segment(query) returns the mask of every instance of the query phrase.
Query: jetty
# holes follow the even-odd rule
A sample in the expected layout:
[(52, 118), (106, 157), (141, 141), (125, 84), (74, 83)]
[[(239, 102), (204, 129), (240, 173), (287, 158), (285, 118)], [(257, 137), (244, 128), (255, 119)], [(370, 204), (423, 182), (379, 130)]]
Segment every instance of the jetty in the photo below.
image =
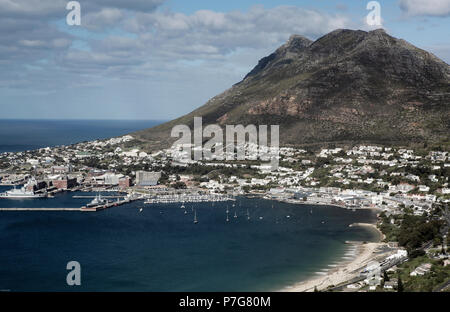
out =
[[(77, 199), (93, 199), (97, 196), (80, 195), (74, 195), (76, 196), (72, 196), (72, 198)], [(102, 195), (101, 197), (107, 199), (119, 199), (124, 198), (128, 195), (116, 196), (106, 196)]]
[(124, 205), (125, 204), (133, 202), (139, 200), (141, 200), (141, 198), (126, 197), (125, 199), (121, 200), (114, 201), (110, 201), (104, 204), (96, 206), (91, 207), (83, 206), (80, 210), (84, 212), (94, 212), (103, 210)]
[(235, 201), (236, 199), (232, 196), (220, 194), (205, 194), (201, 195), (197, 194), (168, 194), (166, 195), (146, 196), (145, 204), (158, 204), (163, 203), (161, 204), (180, 203), (191, 203), (212, 202), (218, 202)]
[(106, 204), (98, 206), (92, 207), (88, 207), (84, 206), (80, 208), (0, 208), (0, 211), (49, 211), (47, 212), (56, 211), (73, 211), (90, 212), (94, 212), (114, 207), (117, 207), (125, 204), (131, 202), (131, 200), (121, 200), (123, 201), (109, 202)]
[(82, 209), (78, 208), (0, 208), (0, 211), (79, 211)]

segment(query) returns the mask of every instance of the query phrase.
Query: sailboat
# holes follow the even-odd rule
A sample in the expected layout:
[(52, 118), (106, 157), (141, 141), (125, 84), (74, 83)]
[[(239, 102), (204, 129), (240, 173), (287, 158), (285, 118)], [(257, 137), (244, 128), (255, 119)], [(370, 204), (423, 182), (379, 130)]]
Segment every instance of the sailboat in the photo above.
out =
[(229, 212), (227, 209), (227, 215), (226, 222), (227, 222), (231, 221), (229, 219)]
[(194, 214), (194, 224), (197, 224), (198, 222), (196, 211), (195, 209)]
[(139, 211), (141, 214), (143, 212), (143, 208), (140, 208)]
[(247, 220), (250, 220), (250, 216), (248, 208), (247, 209)]
[(234, 217), (234, 218), (238, 218), (237, 213), (235, 210)]

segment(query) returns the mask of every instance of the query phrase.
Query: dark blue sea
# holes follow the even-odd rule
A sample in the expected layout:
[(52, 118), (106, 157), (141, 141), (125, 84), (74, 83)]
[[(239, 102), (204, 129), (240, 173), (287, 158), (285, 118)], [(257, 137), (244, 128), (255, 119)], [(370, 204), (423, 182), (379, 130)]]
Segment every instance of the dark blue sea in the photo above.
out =
[(68, 145), (85, 141), (114, 137), (127, 134), (131, 132), (148, 128), (155, 126), (164, 122), (155, 120), (146, 121), (140, 120), (135, 121), (131, 120), (8, 120), (0, 119), (0, 153), (33, 150), (44, 147), (52, 147), (62, 145)]
[[(0, 251), (0, 290), (13, 291), (277, 291), (325, 271), (348, 254), (350, 246), (344, 242), (348, 240), (370, 241), (376, 239), (376, 234), (361, 228), (347, 227), (354, 222), (372, 222), (375, 218), (374, 212), (363, 210), (354, 212), (334, 207), (297, 205), (254, 199), (238, 198), (235, 209), (228, 203), (218, 203), (186, 204), (188, 214), (184, 214), (179, 204), (161, 204), (145, 205), (141, 201), (95, 213), (79, 212), (40, 212), (36, 211), (18, 212), (0, 211)], [(71, 207), (78, 208), (87, 203), (89, 199), (72, 199), (78, 193), (64, 193), (52, 199), (30, 200), (0, 200), (0, 207)], [(78, 261), (81, 266), (81, 286), (70, 287), (66, 284), (67, 266), (68, 261)], [(199, 223), (193, 224), (193, 207), (197, 212)], [(230, 222), (226, 222), (227, 204), (230, 210)], [(248, 221), (246, 215), (247, 207), (251, 217)]]
[[(376, 235), (364, 229), (347, 227), (354, 222), (371, 222), (376, 218), (372, 211), (350, 211), (334, 207), (294, 205), (257, 199), (240, 198), (233, 209), (230, 203), (217, 203), (187, 204), (188, 215), (176, 204), (162, 204), (148, 205), (138, 202), (96, 213), (27, 211), (23, 212), (0, 211), (0, 291), (277, 291), (325, 271), (348, 254), (350, 246), (344, 242), (350, 240), (370, 241), (376, 239)], [(159, 121), (116, 121), (0, 120), (0, 152), (24, 151), (48, 146), (67, 145), (84, 141), (118, 136), (157, 125)], [(73, 195), (90, 195), (85, 193), (64, 193), (52, 198), (36, 200), (0, 200), (0, 208), (78, 208), (86, 204), (90, 199), (74, 199)], [(69, 287), (66, 282), (66, 264), (71, 261), (78, 261), (81, 266), (81, 286)], [(199, 223), (193, 224), (193, 207), (197, 212)], [(230, 222), (226, 222), (227, 204), (230, 210)], [(246, 217), (247, 207), (251, 217), (249, 221)], [(0, 187), (1, 193), (9, 187)]]

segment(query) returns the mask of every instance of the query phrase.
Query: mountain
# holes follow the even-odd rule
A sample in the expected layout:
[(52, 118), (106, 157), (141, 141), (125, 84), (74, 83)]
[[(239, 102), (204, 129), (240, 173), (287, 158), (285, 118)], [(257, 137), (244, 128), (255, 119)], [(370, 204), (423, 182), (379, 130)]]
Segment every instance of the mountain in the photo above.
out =
[(272, 54), (260, 60), (254, 69), (240, 82), (189, 114), (162, 125), (135, 133), (136, 138), (148, 147), (164, 147), (171, 144), (170, 131), (174, 125), (187, 124), (193, 129), (193, 117), (203, 117), (203, 124), (235, 125), (262, 124), (271, 125), (280, 124), (280, 143), (301, 146), (336, 143), (370, 143), (407, 145), (448, 141), (450, 131), (450, 66), (432, 54), (418, 48), (403, 40), (392, 37), (381, 29), (369, 31), (338, 29), (314, 41), (295, 34)]

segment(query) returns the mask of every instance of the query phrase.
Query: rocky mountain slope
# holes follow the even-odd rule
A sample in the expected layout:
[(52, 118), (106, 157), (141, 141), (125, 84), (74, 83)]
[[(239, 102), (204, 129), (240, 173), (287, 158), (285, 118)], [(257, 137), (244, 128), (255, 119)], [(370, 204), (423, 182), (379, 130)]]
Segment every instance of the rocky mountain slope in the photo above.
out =
[(416, 143), (448, 141), (450, 131), (450, 66), (431, 54), (414, 46), (403, 40), (394, 38), (381, 29), (370, 32), (338, 29), (314, 41), (295, 35), (272, 54), (260, 60), (256, 67), (240, 82), (189, 114), (162, 125), (135, 133), (136, 137), (148, 147), (163, 147), (171, 144), (170, 131), (175, 124), (186, 124), (193, 127), (193, 116), (202, 116), (204, 124), (253, 124), (280, 125), (280, 137), (282, 144), (291, 144), (300, 146), (333, 143), (378, 143), (407, 145)]

